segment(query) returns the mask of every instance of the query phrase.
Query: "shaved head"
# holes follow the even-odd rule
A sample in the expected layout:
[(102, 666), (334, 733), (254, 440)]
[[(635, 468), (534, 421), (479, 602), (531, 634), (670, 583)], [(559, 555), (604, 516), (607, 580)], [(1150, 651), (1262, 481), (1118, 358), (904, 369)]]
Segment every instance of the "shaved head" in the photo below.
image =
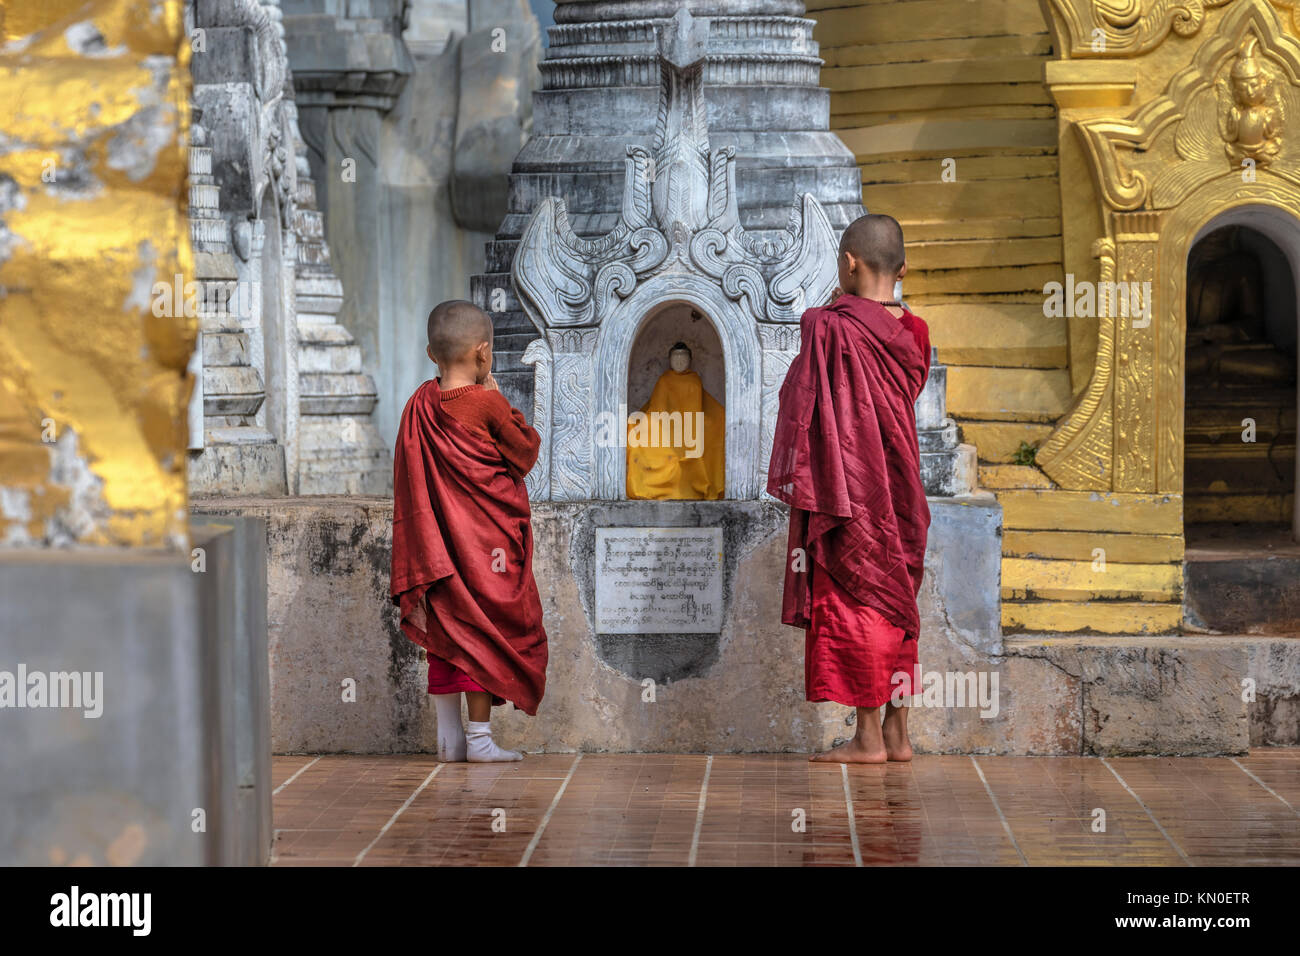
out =
[(896, 275), (905, 263), (903, 232), (900, 224), (893, 217), (882, 214), (869, 214), (854, 221), (843, 233), (840, 244), (840, 253), (849, 252), (873, 272), (879, 275), (891, 277)]
[(492, 341), (494, 328), (491, 319), (485, 312), (472, 303), (464, 300), (450, 300), (437, 305), (429, 315), (427, 325), (428, 344), (435, 361), (440, 365), (456, 363), (482, 343)]

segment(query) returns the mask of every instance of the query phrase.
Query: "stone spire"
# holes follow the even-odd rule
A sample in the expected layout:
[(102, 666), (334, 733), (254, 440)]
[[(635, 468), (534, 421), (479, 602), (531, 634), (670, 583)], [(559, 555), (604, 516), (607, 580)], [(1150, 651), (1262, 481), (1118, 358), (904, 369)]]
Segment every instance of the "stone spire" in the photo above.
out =
[[(699, 32), (680, 40), (680, 49), (669, 48), (669, 61), (697, 57), (708, 149), (734, 148), (737, 214), (744, 231), (759, 241), (767, 231), (778, 237), (789, 225), (791, 205), (806, 191), (818, 200), (836, 234), (862, 213), (860, 175), (850, 151), (829, 129), (829, 92), (817, 86), (820, 67), (812, 21), (803, 17), (803, 4), (786, 0), (588, 0), (558, 3), (546, 58), (540, 65), (544, 87), (534, 94), (533, 135), (513, 164), (507, 213), (487, 251), (487, 273), (472, 279), (472, 298), (493, 314), (497, 330), (497, 379), (516, 407), (531, 409), (533, 371), (522, 364), (523, 350), (537, 334), (517, 300), (508, 274), (523, 230), (542, 199), (563, 196), (573, 231), (583, 237), (606, 235), (616, 228), (623, 212), (624, 170), (629, 145), (649, 150), (657, 133), (661, 64), (657, 37), (681, 9), (697, 18)], [(688, 149), (678, 157), (689, 164)]]
[(707, 316), (722, 345), (726, 407), (726, 492), (731, 499), (759, 497), (773, 440), (779, 385), (798, 348), (798, 321), (808, 303), (826, 301), (836, 281), (836, 234), (816, 196), (803, 191), (785, 212), (787, 227), (749, 232), (740, 221), (737, 200), (737, 150), (733, 145), (711, 149), (704, 80), (711, 23), (681, 9), (669, 20), (657, 23), (658, 109), (651, 146), (626, 145), (621, 208), (613, 229), (597, 238), (577, 236), (564, 200), (555, 195), (540, 202), (521, 238), (513, 260), (513, 285), (530, 319), (543, 337), (527, 345), (523, 361), (534, 366), (533, 425), (543, 437), (537, 464), (529, 475), (530, 496), (563, 500), (622, 498), (627, 481), (621, 443), (595, 437), (626, 418), (628, 375), (638, 334), (646, 319), (684, 301)]

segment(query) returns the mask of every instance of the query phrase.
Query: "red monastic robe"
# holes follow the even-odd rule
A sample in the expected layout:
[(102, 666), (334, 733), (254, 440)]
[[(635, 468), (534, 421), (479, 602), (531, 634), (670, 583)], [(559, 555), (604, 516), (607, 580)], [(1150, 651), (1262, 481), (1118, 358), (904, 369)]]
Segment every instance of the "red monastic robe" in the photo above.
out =
[(495, 704), (507, 701), (534, 716), (544, 692), (547, 649), (540, 598), (532, 571), (533, 546), (528, 496), (522, 479), (512, 475), (500, 451), (486, 435), (457, 421), (442, 406), (437, 380), (420, 385), (402, 414), (394, 461), (394, 513), (390, 597), (401, 608), (401, 626), (407, 637), (493, 695)]
[(807, 629), (805, 671), (808, 700), (830, 700), (852, 706), (875, 707), (886, 703), (897, 686), (896, 673), (914, 674), (919, 623), (918, 599), (930, 516), (922, 483), (914, 406), (928, 376), (930, 348), (925, 322), (906, 311), (900, 320), (874, 301), (846, 294), (830, 306), (806, 311), (801, 320), (801, 348), (782, 386), (767, 491), (790, 506), (789, 552), (784, 583), (782, 622)]

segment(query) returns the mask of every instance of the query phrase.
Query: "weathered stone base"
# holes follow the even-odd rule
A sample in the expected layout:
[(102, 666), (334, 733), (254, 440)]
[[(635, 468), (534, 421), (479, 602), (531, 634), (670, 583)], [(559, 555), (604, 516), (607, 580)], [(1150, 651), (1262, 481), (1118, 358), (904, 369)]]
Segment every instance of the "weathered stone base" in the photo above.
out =
[(365, 417), (324, 418), (317, 416), (303, 416), (300, 427), (299, 470), (300, 492), (304, 495), (373, 495), (390, 494), (392, 487), (392, 457), (390, 451), (380, 438), (374, 425)]
[[(545, 701), (536, 719), (503, 707), (493, 713), (499, 739), (530, 751), (811, 752), (853, 733), (850, 708), (804, 701), (802, 632), (779, 624), (787, 520), (782, 506), (768, 502), (586, 502), (534, 504), (535, 573), (542, 595), (551, 652)], [(1036, 636), (1002, 640), (999, 622), (1000, 510), (989, 496), (930, 500), (932, 524), (922, 593), (922, 689), (930, 673), (998, 691), (985, 708), (973, 696), (913, 708), (909, 725), (918, 751), (1022, 754), (1241, 753), (1250, 745), (1300, 743), (1300, 640), (1281, 638)], [(267, 519), (273, 746), (277, 752), (398, 752), (435, 750), (434, 715), (427, 699), (422, 652), (402, 636), (387, 596), (392, 502), (378, 497), (203, 500), (194, 509), (209, 514), (251, 514)], [(725, 628), (718, 637), (676, 642), (592, 633), (594, 528), (620, 526), (722, 526), (727, 557)], [(1243, 679), (1253, 678), (1256, 701), (1243, 702)]]
[(262, 443), (252, 444), (213, 444), (198, 452), (190, 452), (188, 456), (188, 486), (193, 494), (223, 494), (282, 495), (286, 488), (286, 473), (284, 449), (272, 439)]
[[(1011, 735), (1012, 751), (1034, 753), (1078, 753), (1094, 755), (1245, 753), (1250, 743), (1247, 703), (1242, 700), (1242, 680), (1248, 675), (1248, 643), (1183, 636), (1149, 637), (1037, 636), (1007, 639), (1005, 660), (997, 662), (1009, 691), (1007, 723), (1023, 732)], [(1032, 735), (1024, 735), (1024, 728), (1034, 728)]]
[(196, 522), (192, 537), (201, 554), (0, 551), (0, 671), (102, 673), (101, 716), (86, 717), (84, 708), (29, 707), (0, 711), (0, 865), (253, 865), (268, 862), (271, 842), (270, 759), (264, 607), (264, 527), (257, 521)]
[(979, 486), (976, 447), (969, 444), (958, 444), (949, 449), (933, 452), (922, 450), (920, 458), (922, 481), (927, 492), (945, 496), (965, 496)]

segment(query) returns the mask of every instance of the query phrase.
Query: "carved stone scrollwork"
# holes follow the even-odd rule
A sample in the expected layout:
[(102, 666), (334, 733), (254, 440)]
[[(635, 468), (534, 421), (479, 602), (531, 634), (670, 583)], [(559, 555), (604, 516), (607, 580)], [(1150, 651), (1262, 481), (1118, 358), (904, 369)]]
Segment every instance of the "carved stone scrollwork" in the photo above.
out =
[[(1070, 58), (1131, 57), (1143, 54), (1159, 46), (1172, 34), (1184, 38), (1196, 36), (1202, 30), (1208, 11), (1228, 5), (1234, 0), (1049, 0), (1050, 7), (1059, 17), (1065, 28), (1065, 45)], [(1300, 33), (1300, 0), (1266, 0), (1283, 17), (1290, 17), (1293, 31)]]
[(762, 402), (761, 460), (770, 461), (773, 444), (776, 419), (779, 408), (779, 394), (790, 365), (799, 352), (801, 335), (799, 325), (764, 324), (759, 326), (759, 335), (762, 348)]
[[(1112, 386), (1115, 319), (1113, 315), (1101, 315), (1098, 333), (1098, 350), (1091, 379), (1074, 406), (1036, 453), (1035, 462), (1046, 474), (1063, 487), (1082, 490), (1109, 490), (1111, 486), (1113, 436)], [(1093, 255), (1100, 259), (1101, 282), (1113, 282), (1115, 275), (1115, 245), (1113, 240), (1104, 237), (1093, 244)]]
[(1158, 46), (1171, 32), (1180, 37), (1192, 37), (1202, 29), (1207, 10), (1223, 6), (1232, 0), (1049, 0), (1067, 26), (1070, 56), (1074, 58), (1095, 56), (1135, 56)]
[(1300, 44), (1284, 32), (1273, 10), (1262, 0), (1252, 0), (1229, 13), (1214, 36), (1203, 43), (1190, 65), (1174, 76), (1164, 94), (1126, 120), (1088, 120), (1077, 125), (1098, 174), (1098, 185), (1107, 204), (1117, 211), (1171, 207), (1202, 184), (1218, 177), (1241, 176), (1244, 161), (1300, 185), (1300, 165), (1275, 161), (1282, 155), (1300, 156), (1300, 125), (1286, 122), (1297, 110), (1297, 88), (1300, 84)]
[[(532, 425), (541, 435), (550, 435), (551, 426), (553, 359), (550, 347), (545, 339), (536, 339), (528, 344), (522, 358), (523, 364), (533, 366), (535, 383)], [(526, 485), (530, 498), (534, 500), (549, 500), (551, 496), (550, 471), (550, 442), (542, 441), (537, 460), (533, 468), (526, 477)]]

